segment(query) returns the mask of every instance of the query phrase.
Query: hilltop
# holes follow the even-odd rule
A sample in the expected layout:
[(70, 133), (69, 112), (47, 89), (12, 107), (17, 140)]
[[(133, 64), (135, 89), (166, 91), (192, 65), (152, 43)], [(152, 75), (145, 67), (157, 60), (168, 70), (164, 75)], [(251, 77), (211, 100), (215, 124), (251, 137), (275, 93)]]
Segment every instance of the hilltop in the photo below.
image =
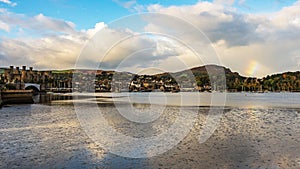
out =
[(32, 67), (28, 70), (24, 66), (22, 70), (17, 67), (3, 68), (0, 72), (0, 86), (8, 88), (14, 88), (13, 84), (28, 83), (34, 83), (41, 84), (44, 90), (50, 90), (61, 88), (67, 88), (69, 92), (72, 87), (74, 76), (72, 75), (77, 75), (76, 84), (75, 88), (88, 81), (95, 84), (93, 85), (82, 85), (82, 90), (95, 91), (210, 91), (214, 90), (235, 92), (244, 91), (260, 92), (265, 91), (271, 91), (275, 92), (284, 91), (296, 92), (300, 91), (300, 72), (287, 72), (271, 75), (261, 78), (241, 76), (238, 72), (234, 72), (225, 67), (217, 65), (206, 65), (192, 68), (187, 70), (183, 70), (176, 72), (168, 72), (152, 75), (140, 75), (128, 72), (116, 72), (112, 70), (94, 70), (84, 69), (76, 70), (72, 69), (64, 70), (53, 70), (43, 71), (33, 70)]

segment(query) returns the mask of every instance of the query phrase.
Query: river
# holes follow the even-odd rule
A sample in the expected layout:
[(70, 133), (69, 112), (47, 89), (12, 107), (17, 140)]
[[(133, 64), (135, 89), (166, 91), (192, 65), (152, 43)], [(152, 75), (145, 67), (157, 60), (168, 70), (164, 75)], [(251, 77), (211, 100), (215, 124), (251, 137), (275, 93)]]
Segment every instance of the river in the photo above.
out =
[[(42, 95), (35, 98), (35, 104), (6, 106), (0, 109), (0, 168), (296, 168), (300, 168), (300, 93), (182, 93), (175, 93), (103, 93), (91, 94), (87, 93)], [(119, 133), (123, 133), (122, 137), (114, 137)], [(208, 128), (210, 133), (202, 132)], [(161, 139), (160, 136), (169, 136)], [(172, 134), (163, 135), (168, 132)]]

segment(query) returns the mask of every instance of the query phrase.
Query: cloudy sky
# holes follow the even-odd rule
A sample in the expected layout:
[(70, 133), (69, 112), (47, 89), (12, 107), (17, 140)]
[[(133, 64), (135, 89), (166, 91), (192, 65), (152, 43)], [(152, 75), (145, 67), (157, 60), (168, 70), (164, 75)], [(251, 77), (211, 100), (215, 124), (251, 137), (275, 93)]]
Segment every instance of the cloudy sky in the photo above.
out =
[(300, 0), (268, 0), (264, 1), (252, 0), (221, 0), (209, 1), (187, 0), (132, 0), (128, 1), (122, 0), (81, 1), (71, 0), (0, 0), (0, 67), (6, 67), (10, 65), (23, 66), (21, 65), (33, 66), (38, 69), (92, 68), (117, 69), (135, 72), (173, 71), (205, 64), (217, 64), (225, 66), (244, 75), (262, 77), (268, 74), (286, 71), (295, 71), (300, 69)]

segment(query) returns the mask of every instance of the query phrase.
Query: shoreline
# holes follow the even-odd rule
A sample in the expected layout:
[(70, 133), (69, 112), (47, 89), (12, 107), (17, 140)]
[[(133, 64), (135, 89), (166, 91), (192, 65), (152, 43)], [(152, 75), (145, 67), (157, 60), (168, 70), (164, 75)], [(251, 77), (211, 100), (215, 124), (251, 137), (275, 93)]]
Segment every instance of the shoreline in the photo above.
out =
[[(121, 105), (130, 103), (134, 105), (141, 104), (148, 105), (146, 104), (182, 107), (196, 107), (203, 108), (207, 107), (216, 108), (220, 107), (225, 109), (228, 108), (239, 108), (266, 109), (275, 108), (298, 109), (300, 108), (299, 101), (300, 103), (300, 97), (299, 93), (283, 92), (285, 93), (251, 93), (240, 92), (230, 93), (217, 93), (219, 92), (211, 93), (188, 92), (170, 93), (156, 92), (150, 93), (138, 92), (130, 93), (132, 92), (122, 93), (65, 93), (61, 94), (59, 93), (41, 94), (36, 96), (23, 98), (13, 101), (12, 103), (2, 100), (2, 107), (6, 104), (50, 104), (48, 103), (57, 104), (71, 104), (75, 105), (86, 104), (92, 105), (110, 104), (116, 104)], [(9, 101), (15, 98), (12, 96)]]
[(33, 94), (32, 90), (3, 90), (0, 92), (1, 98), (1, 102), (0, 104), (3, 106), (7, 104), (32, 104), (34, 103), (33, 98)]
[(51, 94), (52, 99), (51, 103), (56, 104), (77, 104), (75, 105), (86, 104), (92, 105), (99, 104), (97, 105), (106, 104), (118, 104), (118, 105), (131, 103), (132, 104), (145, 104), (174, 106), (187, 107), (211, 107), (215, 108), (219, 107), (228, 108), (254, 108), (261, 109), (278, 108), (299, 109), (300, 95), (299, 93), (250, 93), (244, 94), (246, 93), (226, 93), (228, 94), (220, 93), (195, 93), (191, 92), (189, 93), (105, 93), (104, 95), (99, 93), (84, 93), (62, 94)]

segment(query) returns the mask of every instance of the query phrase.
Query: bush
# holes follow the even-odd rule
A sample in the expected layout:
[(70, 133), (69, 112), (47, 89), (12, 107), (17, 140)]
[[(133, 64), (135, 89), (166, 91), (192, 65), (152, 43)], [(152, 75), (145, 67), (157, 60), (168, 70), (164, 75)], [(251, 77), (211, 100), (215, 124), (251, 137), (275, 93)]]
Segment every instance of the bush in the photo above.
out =
[(13, 84), (6, 84), (4, 88), (4, 89), (11, 90), (16, 90), (16, 86)]

